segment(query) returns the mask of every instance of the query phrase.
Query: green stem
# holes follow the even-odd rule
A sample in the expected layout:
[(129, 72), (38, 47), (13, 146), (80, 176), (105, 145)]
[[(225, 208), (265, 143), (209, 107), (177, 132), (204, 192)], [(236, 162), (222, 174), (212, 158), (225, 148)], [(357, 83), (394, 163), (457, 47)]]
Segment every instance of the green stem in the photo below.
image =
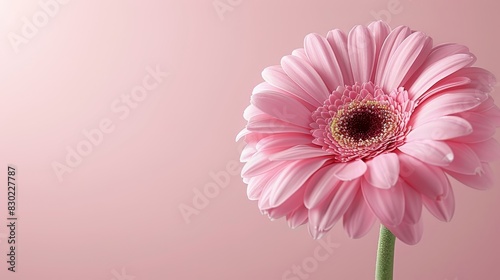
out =
[(385, 226), (381, 225), (380, 230), (379, 241), (378, 246), (376, 268), (376, 280), (392, 280), (393, 278), (394, 255), (395, 241), (395, 237)]

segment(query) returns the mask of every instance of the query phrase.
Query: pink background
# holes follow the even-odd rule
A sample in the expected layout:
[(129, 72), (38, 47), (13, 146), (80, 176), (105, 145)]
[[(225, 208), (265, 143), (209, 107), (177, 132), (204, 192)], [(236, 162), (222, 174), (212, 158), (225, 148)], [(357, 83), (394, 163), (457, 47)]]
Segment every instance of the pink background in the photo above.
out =
[[(261, 81), (260, 72), (264, 67), (278, 63), (282, 56), (301, 46), (303, 38), (309, 32), (324, 34), (333, 27), (348, 31), (352, 26), (382, 17), (393, 26), (404, 24), (432, 35), (435, 43), (456, 42), (468, 45), (478, 58), (477, 64), (500, 76), (498, 21), (499, 6), (494, 1), (376, 0), (349, 1), (291, 0), (212, 0), (72, 1), (59, 7), (45, 23), (27, 42), (17, 45), (18, 53), (8, 39), (11, 32), (21, 34), (24, 16), (29, 19), (43, 11), (38, 1), (2, 0), (0, 7), (0, 171), (10, 163), (18, 167), (17, 273), (7, 272), (6, 171), (0, 173), (0, 271), (1, 279), (99, 280), (127, 280), (186, 279), (313, 279), (373, 279), (378, 226), (361, 240), (350, 240), (338, 224), (326, 238), (336, 246), (330, 254), (309, 236), (305, 227), (290, 231), (284, 220), (270, 221), (259, 213), (255, 202), (249, 201), (239, 175), (230, 175), (227, 187), (214, 190), (207, 206), (189, 217), (188, 224), (181, 214), (179, 206), (193, 206), (194, 192), (214, 182), (210, 172), (221, 174), (239, 158), (235, 135), (244, 125), (242, 111), (247, 106), (252, 88)], [(441, 223), (426, 213), (424, 238), (416, 247), (397, 243), (395, 279), (415, 280), (500, 279), (500, 220), (500, 177), (498, 187), (486, 192), (471, 190), (455, 182), (457, 209), (452, 223)], [(74, 149), (86, 139), (81, 131), (95, 129), (107, 118), (115, 129), (103, 137), (70, 173), (65, 173), (60, 182), (52, 166), (53, 162), (64, 163), (68, 147)], [(120, 103), (121, 94), (126, 96), (148, 76), (146, 68), (158, 66), (169, 75), (125, 116), (110, 107)], [(295, 265), (307, 267), (304, 275), (282, 278)], [(229, 5), (230, 9), (219, 15), (213, 2)], [(321, 252), (321, 261), (314, 252)]]

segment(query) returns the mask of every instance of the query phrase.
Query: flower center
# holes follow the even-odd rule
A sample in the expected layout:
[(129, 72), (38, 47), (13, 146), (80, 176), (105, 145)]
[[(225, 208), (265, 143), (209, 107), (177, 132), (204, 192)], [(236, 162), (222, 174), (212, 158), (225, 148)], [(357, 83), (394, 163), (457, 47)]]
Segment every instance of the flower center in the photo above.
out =
[(389, 105), (375, 100), (369, 100), (363, 102), (353, 101), (337, 111), (331, 122), (331, 132), (333, 137), (339, 145), (345, 148), (352, 148), (367, 147), (380, 142), (391, 136), (397, 127), (397, 117), (391, 109)]
[(414, 103), (409, 98), (407, 91), (401, 87), (386, 94), (379, 86), (370, 82), (349, 86), (340, 86), (330, 94), (327, 100), (312, 113), (311, 133), (314, 138), (312, 143), (321, 146), (323, 150), (328, 151), (337, 162), (347, 162), (359, 159), (370, 159), (380, 154), (392, 151), (404, 143), (405, 138), (409, 131), (407, 125), (414, 108)]

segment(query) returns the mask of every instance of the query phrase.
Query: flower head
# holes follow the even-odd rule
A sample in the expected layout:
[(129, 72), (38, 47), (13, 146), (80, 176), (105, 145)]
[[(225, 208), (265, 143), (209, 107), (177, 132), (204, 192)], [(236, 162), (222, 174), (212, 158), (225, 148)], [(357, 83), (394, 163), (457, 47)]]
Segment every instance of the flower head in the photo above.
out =
[(275, 219), (285, 217), (293, 228), (306, 223), (313, 238), (320, 238), (342, 218), (344, 227), (349, 236), (358, 238), (366, 234), (377, 220), (405, 243), (416, 244), (423, 234), (422, 210), (424, 206), (438, 219), (449, 222), (456, 206), (448, 175), (477, 190), (492, 187), (492, 172), (488, 163), (500, 157), (500, 145), (493, 137), (496, 127), (500, 126), (500, 111), (489, 94), (495, 81), (494, 76), (486, 70), (471, 66), (476, 60), (466, 47), (454, 43), (434, 46), (429, 36), (404, 26), (391, 29), (385, 22), (377, 21), (367, 26), (356, 26), (347, 35), (339, 30), (331, 30), (326, 37), (315, 34), (307, 34), (303, 47), (282, 58), (281, 65), (268, 67), (262, 73), (264, 82), (256, 86), (252, 94), (251, 103), (243, 114), (248, 123), (238, 137), (244, 137), (246, 144), (240, 159), (245, 163), (242, 173), (249, 199), (258, 200), (258, 205), (262, 212)]

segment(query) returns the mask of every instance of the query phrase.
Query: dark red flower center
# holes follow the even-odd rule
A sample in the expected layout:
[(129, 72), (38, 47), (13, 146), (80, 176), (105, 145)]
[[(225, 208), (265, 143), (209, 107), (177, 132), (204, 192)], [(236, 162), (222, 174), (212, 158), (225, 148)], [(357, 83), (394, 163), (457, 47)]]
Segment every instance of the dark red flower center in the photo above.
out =
[(409, 99), (407, 91), (401, 87), (389, 93), (385, 92), (379, 87), (370, 82), (351, 86), (339, 87), (312, 113), (311, 133), (314, 138), (312, 143), (321, 146), (323, 150), (330, 152), (337, 162), (347, 162), (359, 159), (370, 159), (380, 154), (392, 151), (403, 144), (408, 131), (407, 124), (414, 109), (414, 103)]
[(388, 105), (377, 101), (372, 100), (363, 102), (352, 102), (347, 106), (337, 111), (331, 122), (331, 130), (333, 138), (342, 146), (351, 148), (360, 147), (366, 147), (383, 140), (393, 132), (396, 126), (397, 120), (396, 116)]

